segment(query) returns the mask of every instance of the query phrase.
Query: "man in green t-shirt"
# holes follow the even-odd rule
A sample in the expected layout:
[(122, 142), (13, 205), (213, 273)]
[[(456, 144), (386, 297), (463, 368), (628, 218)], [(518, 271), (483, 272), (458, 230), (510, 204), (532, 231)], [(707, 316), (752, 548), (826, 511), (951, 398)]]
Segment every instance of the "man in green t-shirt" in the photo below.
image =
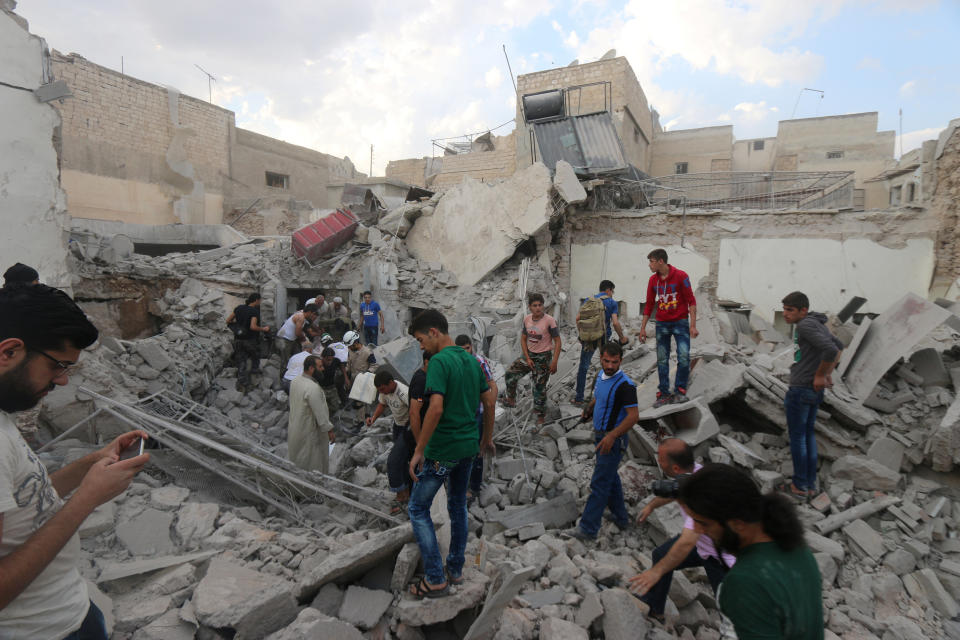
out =
[[(430, 398), (429, 407), (423, 421), (410, 465), (410, 472), (415, 481), (410, 497), (408, 511), (425, 569), (425, 576), (410, 589), (416, 597), (439, 597), (449, 594), (449, 584), (461, 583), (468, 524), (466, 492), (474, 460), (478, 452), (476, 425), (477, 406), (482, 402), (484, 407), (483, 433), (479, 447), (484, 454), (493, 454), (495, 450), (492, 442), (496, 399), (474, 357), (456, 345), (448, 333), (448, 321), (438, 310), (427, 310), (416, 316), (409, 327), (409, 333), (418, 340), (423, 351), (430, 354), (430, 365), (427, 371), (425, 395)], [(429, 509), (437, 491), (447, 483), (447, 502), (451, 525), (451, 537), (445, 570)]]
[(681, 485), (678, 499), (694, 522), (696, 533), (709, 535), (720, 550), (732, 553), (737, 559), (719, 587), (718, 600), (721, 611), (732, 622), (739, 640), (824, 640), (824, 627), (821, 576), (816, 561), (804, 540), (802, 527), (793, 504), (787, 497), (777, 493), (762, 495), (750, 477), (727, 464), (706, 465)]

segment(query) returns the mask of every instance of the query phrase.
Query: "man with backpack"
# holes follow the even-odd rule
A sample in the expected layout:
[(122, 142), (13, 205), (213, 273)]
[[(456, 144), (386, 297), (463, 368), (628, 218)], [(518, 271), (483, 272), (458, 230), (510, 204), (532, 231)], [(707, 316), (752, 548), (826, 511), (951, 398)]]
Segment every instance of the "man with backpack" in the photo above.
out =
[(595, 351), (610, 339), (614, 329), (619, 337), (619, 343), (624, 346), (628, 341), (618, 320), (619, 307), (613, 297), (615, 286), (611, 280), (602, 280), (599, 285), (599, 293), (583, 301), (577, 315), (576, 322), (578, 337), (582, 345), (577, 378), (574, 404), (581, 406), (584, 402), (584, 394), (587, 374)]
[(238, 305), (227, 318), (227, 324), (234, 333), (234, 357), (237, 369), (237, 391), (249, 390), (251, 374), (260, 374), (260, 334), (269, 332), (270, 326), (260, 326), (260, 306), (262, 301), (260, 293), (253, 293), (248, 297), (243, 305)]
[[(656, 340), (659, 384), (654, 408), (667, 404), (686, 402), (690, 367), (689, 351), (691, 338), (699, 335), (696, 325), (697, 313), (696, 301), (689, 277), (685, 272), (669, 264), (667, 252), (661, 248), (648, 253), (648, 266), (653, 273), (649, 279), (645, 306), (641, 326), (637, 336), (640, 342), (646, 342), (646, 327), (656, 304)], [(675, 339), (677, 351), (677, 367), (674, 392), (670, 392), (669, 360), (671, 345), (671, 337)]]

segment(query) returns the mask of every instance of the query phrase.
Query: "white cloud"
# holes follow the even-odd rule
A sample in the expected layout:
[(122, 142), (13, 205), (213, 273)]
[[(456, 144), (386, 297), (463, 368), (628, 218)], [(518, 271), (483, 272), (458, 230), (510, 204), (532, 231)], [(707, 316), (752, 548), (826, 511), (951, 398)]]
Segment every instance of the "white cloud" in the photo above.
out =
[(735, 105), (734, 110), (740, 113), (744, 119), (759, 121), (766, 119), (770, 112), (776, 110), (767, 107), (766, 101), (760, 101), (755, 103), (747, 102), (742, 102)]
[[(31, 29), (60, 51), (75, 51), (97, 63), (117, 69), (123, 54), (127, 74), (160, 85), (173, 85), (189, 95), (207, 98), (207, 79), (193, 65), (198, 63), (220, 79), (214, 86), (214, 103), (236, 107), (238, 126), (337, 156), (349, 156), (361, 171), (368, 171), (369, 145), (375, 146), (374, 172), (382, 175), (388, 160), (431, 154), (430, 139), (481, 130), (513, 117), (513, 89), (505, 75), (501, 42), (511, 48), (511, 32), (550, 12), (549, 0), (431, 1), (355, 0), (351, 2), (296, 0), (270, 5), (243, 1), (209, 0), (200, 3), (176, 0), (160, 3), (131, 3), (115, 0), (87, 3), (47, 0), (23, 5), (17, 11), (31, 21)], [(153, 48), (162, 42), (162, 54)]]
[(489, 89), (495, 89), (499, 87), (503, 80), (503, 75), (499, 67), (492, 67), (484, 74), (485, 86)]
[(917, 84), (915, 80), (911, 80), (904, 83), (899, 89), (899, 93), (901, 97), (911, 97), (916, 93)]
[(902, 137), (902, 146), (901, 143), (901, 136), (897, 137), (895, 151), (898, 155), (902, 147), (904, 153), (908, 152), (920, 146), (924, 141), (937, 138), (944, 127), (934, 127), (932, 128), (927, 128), (904, 133)]
[(866, 56), (860, 60), (857, 65), (857, 69), (865, 69), (875, 71), (883, 71), (884, 67), (882, 63), (879, 59), (870, 56)]
[(551, 23), (552, 28), (557, 32), (561, 33), (563, 32), (563, 28), (560, 24), (560, 23), (555, 20), (552, 20)]
[(579, 38), (576, 31), (571, 31), (569, 35), (564, 40), (564, 44), (571, 48), (575, 48), (579, 46), (580, 42)]

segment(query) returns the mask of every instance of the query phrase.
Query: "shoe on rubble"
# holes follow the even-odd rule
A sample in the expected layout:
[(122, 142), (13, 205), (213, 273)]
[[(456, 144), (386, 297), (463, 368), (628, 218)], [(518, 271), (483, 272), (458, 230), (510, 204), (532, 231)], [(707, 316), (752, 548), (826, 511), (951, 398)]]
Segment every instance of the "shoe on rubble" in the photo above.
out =
[(686, 388), (677, 387), (674, 396), (673, 394), (672, 404), (680, 404), (690, 401), (686, 394)]
[(671, 403), (673, 400), (672, 394), (660, 392), (658, 390), (656, 400), (653, 405), (654, 408), (658, 408)]
[(578, 526), (575, 526), (560, 533), (564, 537), (576, 539), (585, 543), (596, 541), (596, 536), (591, 536), (586, 533)]

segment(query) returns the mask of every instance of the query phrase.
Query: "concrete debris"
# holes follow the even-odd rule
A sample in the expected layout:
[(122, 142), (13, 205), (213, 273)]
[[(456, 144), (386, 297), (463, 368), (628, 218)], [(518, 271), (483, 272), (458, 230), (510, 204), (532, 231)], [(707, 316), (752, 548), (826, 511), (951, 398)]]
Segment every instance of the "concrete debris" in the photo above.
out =
[[(102, 586), (119, 638), (237, 637), (431, 640), (438, 639), (721, 638), (722, 628), (714, 596), (700, 569), (676, 573), (668, 596), (666, 630), (650, 622), (644, 606), (626, 590), (628, 578), (650, 567), (652, 548), (680, 532), (684, 519), (674, 504), (657, 509), (645, 523), (623, 532), (606, 520), (596, 542), (561, 539), (557, 532), (574, 524), (587, 498), (595, 457), (594, 433), (570, 403), (581, 350), (571, 323), (566, 264), (553, 243), (564, 235), (564, 218), (586, 192), (561, 162), (554, 176), (537, 164), (504, 181), (463, 183), (382, 215), (313, 269), (291, 257), (286, 240), (269, 239), (204, 252), (151, 257), (122, 250), (100, 260), (75, 255), (76, 293), (97, 323), (108, 327), (67, 387), (44, 399), (41, 435), (51, 437), (90, 418), (38, 456), (52, 469), (89, 452), (87, 426), (105, 440), (134, 422), (157, 436), (153, 462), (127, 492), (96, 510), (82, 527), (85, 578)], [(529, 416), (530, 381), (520, 381), (517, 409), (497, 408), (495, 457), (487, 463), (483, 486), (470, 505), (466, 577), (447, 597), (418, 601), (406, 593), (421, 560), (410, 525), (389, 514), (394, 499), (384, 474), (391, 442), (391, 418), (358, 428), (356, 408), (346, 406), (331, 417), (338, 432), (328, 475), (296, 475), (286, 467), (287, 397), (279, 382), (286, 365), (266, 344), (249, 384), (239, 385), (225, 316), (251, 292), (262, 293), (262, 322), (275, 327), (319, 287), (353, 300), (370, 287), (385, 311), (387, 330), (375, 352), (378, 365), (406, 383), (421, 364), (419, 345), (405, 333), (405, 322), (418, 309), (440, 308), (451, 320), (451, 333), (467, 333), (501, 373), (519, 354), (519, 292), (541, 292), (561, 326), (564, 348), (547, 393), (547, 424), (538, 428)], [(960, 340), (941, 322), (948, 310), (908, 295), (874, 320), (837, 322), (836, 332), (850, 342), (816, 419), (821, 493), (797, 507), (824, 581), (827, 637), (949, 637), (960, 586), (960, 503), (929, 469), (951, 472), (960, 462)], [(746, 470), (768, 490), (793, 476), (783, 403), (792, 359), (788, 338), (754, 311), (715, 309), (704, 294), (701, 336), (693, 342), (689, 402), (651, 409), (657, 382), (655, 350), (628, 344), (622, 369), (638, 383), (641, 417), (619, 470), (631, 518), (651, 499), (650, 482), (659, 476), (655, 439), (673, 433), (693, 444), (698, 461), (724, 461)], [(110, 306), (135, 301), (143, 320), (119, 319)], [(743, 217), (712, 223), (722, 235), (741, 233)], [(620, 317), (629, 336), (640, 326), (631, 309)], [(587, 371), (588, 382), (600, 370), (595, 356)]]

